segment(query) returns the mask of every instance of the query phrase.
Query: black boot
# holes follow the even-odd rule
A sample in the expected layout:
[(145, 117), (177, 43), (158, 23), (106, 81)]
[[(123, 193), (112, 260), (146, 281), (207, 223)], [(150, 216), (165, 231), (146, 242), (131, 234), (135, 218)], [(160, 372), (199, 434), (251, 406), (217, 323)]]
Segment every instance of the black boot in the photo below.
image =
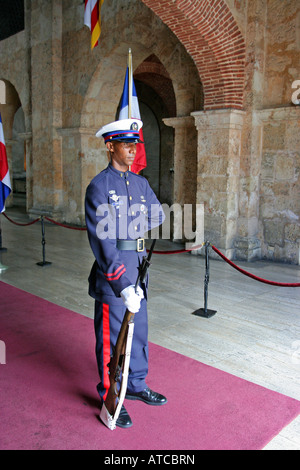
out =
[(124, 406), (123, 404), (118, 418), (115, 425), (121, 428), (127, 428), (131, 427), (133, 423), (127, 411)]

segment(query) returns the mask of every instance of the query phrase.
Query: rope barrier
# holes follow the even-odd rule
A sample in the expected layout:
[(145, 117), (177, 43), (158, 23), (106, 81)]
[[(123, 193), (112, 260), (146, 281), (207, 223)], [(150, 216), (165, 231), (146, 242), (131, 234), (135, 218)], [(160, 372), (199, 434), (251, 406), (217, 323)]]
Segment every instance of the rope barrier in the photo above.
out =
[[(213, 245), (208, 242), (206, 242), (189, 249), (183, 249), (167, 251), (153, 251), (153, 253), (162, 255), (166, 255), (186, 253), (202, 248), (205, 245), (209, 246), (226, 262), (235, 269), (241, 273), (251, 278), (260, 282), (275, 286), (286, 287), (300, 287), (300, 283), (285, 283), (268, 280), (264, 279), (253, 274), (241, 268), (235, 264), (230, 260), (219, 250)], [(43, 242), (43, 249), (45, 244), (44, 235), (43, 218), (49, 222), (62, 227), (69, 229), (80, 231), (87, 231), (86, 227), (75, 227), (60, 223), (46, 216), (42, 216), (28, 223), (19, 223), (14, 221), (10, 218), (4, 213), (2, 213), (10, 222), (16, 225), (21, 226), (27, 226), (32, 225), (41, 220), (42, 222)], [(42, 262), (45, 263), (45, 261)]]
[(34, 224), (40, 220), (40, 217), (28, 223), (19, 223), (14, 221), (10, 218), (4, 213), (1, 214), (12, 223), (15, 225), (22, 226), (29, 226)]
[(54, 219), (47, 218), (49, 217), (44, 216), (45, 219), (50, 222), (59, 226), (69, 229), (81, 231), (85, 231), (87, 230), (86, 227), (76, 227), (63, 224), (53, 220)]
[(170, 250), (172, 251), (153, 251), (154, 254), (166, 255), (171, 254), (176, 254), (187, 253), (196, 250), (200, 249), (206, 244), (204, 243), (201, 244), (196, 246), (190, 249)]
[(251, 278), (264, 283), (276, 286), (289, 287), (300, 287), (300, 283), (284, 283), (267, 280), (259, 277), (253, 274), (248, 272), (241, 268), (236, 265), (231, 261), (216, 248), (215, 246), (211, 245), (212, 249), (225, 261), (234, 268), (243, 274)]
[(22, 226), (28, 226), (32, 225), (41, 220), (42, 217), (44, 217), (44, 219), (52, 223), (65, 228), (76, 230), (85, 231), (87, 230), (86, 227), (79, 227), (69, 226), (65, 224), (60, 223), (52, 219), (45, 216), (41, 216), (38, 218), (28, 223), (19, 223), (13, 220), (4, 213), (1, 214), (8, 220), (15, 225)]

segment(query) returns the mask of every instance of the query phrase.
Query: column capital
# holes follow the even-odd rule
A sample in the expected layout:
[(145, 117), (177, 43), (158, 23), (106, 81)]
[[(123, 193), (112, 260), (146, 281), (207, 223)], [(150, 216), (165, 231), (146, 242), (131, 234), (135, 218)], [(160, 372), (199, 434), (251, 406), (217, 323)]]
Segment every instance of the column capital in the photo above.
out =
[(205, 128), (218, 129), (241, 129), (244, 121), (245, 111), (232, 109), (221, 109), (217, 110), (211, 110), (191, 112), (191, 116), (195, 119), (195, 123), (197, 130)]
[(32, 139), (32, 132), (25, 132), (21, 133), (18, 133), (18, 137), (20, 140), (27, 141), (31, 139)]
[(70, 128), (56, 128), (58, 135), (63, 137), (66, 136), (72, 136), (77, 134), (84, 135), (95, 136), (95, 135), (98, 130), (98, 128), (91, 128), (77, 127), (74, 127)]
[(195, 122), (192, 116), (181, 116), (183, 117), (179, 117), (167, 118), (163, 119), (164, 124), (170, 127), (176, 128), (180, 128), (195, 127)]

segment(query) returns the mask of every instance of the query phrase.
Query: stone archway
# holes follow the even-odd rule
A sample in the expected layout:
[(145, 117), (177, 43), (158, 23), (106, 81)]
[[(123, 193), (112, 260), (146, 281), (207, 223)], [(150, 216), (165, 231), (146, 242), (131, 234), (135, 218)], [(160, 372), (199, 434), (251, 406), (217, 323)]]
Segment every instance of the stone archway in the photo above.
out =
[[(1, 81), (5, 86), (5, 102), (5, 106), (1, 107), (0, 108), (4, 130), (5, 139), (9, 170), (10, 170), (10, 178), (13, 190), (9, 196), (7, 200), (6, 207), (12, 206), (14, 202), (14, 174), (17, 170), (14, 164), (15, 162), (13, 157), (16, 151), (15, 147), (16, 141), (15, 126), (14, 128), (16, 112), (20, 109), (21, 105), (19, 94), (14, 86), (10, 81), (4, 79)], [(22, 141), (22, 145), (24, 149), (24, 144)], [(24, 131), (23, 127), (21, 131)], [(24, 159), (24, 152), (23, 157)]]

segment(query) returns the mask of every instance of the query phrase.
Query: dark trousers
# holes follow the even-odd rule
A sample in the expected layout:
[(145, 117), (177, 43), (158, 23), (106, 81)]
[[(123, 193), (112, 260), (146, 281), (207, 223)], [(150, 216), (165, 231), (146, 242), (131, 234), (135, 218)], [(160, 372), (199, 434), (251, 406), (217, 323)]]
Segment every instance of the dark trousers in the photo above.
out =
[[(100, 396), (104, 401), (110, 385), (108, 371), (108, 366), (113, 348), (116, 343), (126, 309), (123, 303), (114, 304), (110, 304), (103, 302), (95, 301), (95, 316), (94, 320), (96, 340), (96, 355), (100, 381), (97, 387)], [(148, 330), (147, 303), (144, 298), (141, 303), (141, 307), (139, 312), (135, 314), (134, 321), (134, 331), (130, 361), (127, 390), (130, 392), (138, 392), (143, 390), (147, 386), (145, 381), (148, 371)]]

